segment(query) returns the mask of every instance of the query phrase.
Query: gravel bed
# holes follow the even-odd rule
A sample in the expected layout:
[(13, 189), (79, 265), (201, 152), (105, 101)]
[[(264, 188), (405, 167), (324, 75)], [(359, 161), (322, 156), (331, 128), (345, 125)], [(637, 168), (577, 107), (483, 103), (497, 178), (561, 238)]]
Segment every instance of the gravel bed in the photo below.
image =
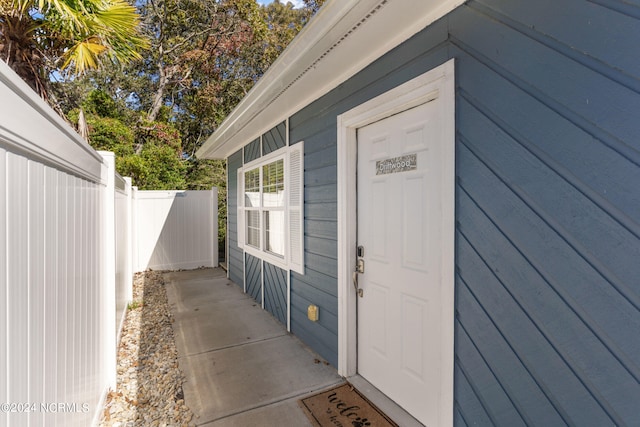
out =
[(133, 286), (133, 300), (129, 307), (124, 324), (117, 355), (117, 390), (109, 392), (102, 416), (100, 427), (123, 427), (144, 426), (159, 427), (192, 426), (193, 412), (185, 405), (182, 387), (184, 377), (178, 366), (178, 356), (172, 326), (173, 318), (169, 310), (162, 272), (148, 271), (143, 273), (136, 273)]

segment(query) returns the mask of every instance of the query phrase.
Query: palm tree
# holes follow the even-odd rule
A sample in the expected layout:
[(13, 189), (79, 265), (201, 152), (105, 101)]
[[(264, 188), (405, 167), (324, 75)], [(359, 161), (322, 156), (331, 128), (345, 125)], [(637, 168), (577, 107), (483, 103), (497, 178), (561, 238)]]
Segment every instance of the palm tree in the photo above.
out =
[(57, 70), (68, 75), (79, 75), (90, 69), (98, 68), (104, 59), (124, 63), (141, 58), (139, 50), (146, 48), (148, 43), (139, 31), (140, 20), (135, 8), (124, 0), (0, 0), (0, 58), (8, 64), (31, 86), (46, 99), (50, 73)]

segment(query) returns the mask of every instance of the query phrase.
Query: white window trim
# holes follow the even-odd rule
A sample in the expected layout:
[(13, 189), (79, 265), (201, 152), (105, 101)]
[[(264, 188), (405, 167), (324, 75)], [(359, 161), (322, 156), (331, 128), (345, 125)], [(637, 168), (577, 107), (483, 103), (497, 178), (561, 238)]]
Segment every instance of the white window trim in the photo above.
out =
[[(304, 262), (294, 262), (293, 259), (304, 259), (304, 223), (302, 203), (305, 194), (297, 195), (300, 203), (296, 206), (291, 203), (292, 196), (291, 189), (296, 188), (304, 192), (303, 179), (304, 170), (303, 161), (299, 162), (301, 170), (293, 173), (290, 159), (295, 153), (299, 153), (300, 158), (303, 159), (303, 142), (301, 141), (293, 146), (286, 146), (245, 164), (237, 170), (237, 200), (238, 246), (251, 255), (285, 270), (292, 270), (304, 275)], [(247, 171), (258, 168), (260, 172), (260, 190), (262, 194), (262, 167), (279, 160), (283, 160), (285, 181), (285, 200), (284, 207), (275, 209), (284, 211), (284, 257), (269, 252), (264, 249), (265, 241), (265, 226), (263, 213), (270, 209), (264, 209), (261, 199), (260, 216), (260, 249), (246, 243), (246, 221), (245, 217), (247, 210), (244, 205), (244, 176)], [(292, 219), (290, 212), (300, 212), (298, 224), (293, 228), (291, 223)], [(292, 252), (292, 239), (296, 240), (299, 252), (296, 258)], [(294, 229), (299, 231), (299, 235), (291, 235)], [(297, 178), (299, 182), (292, 182)]]

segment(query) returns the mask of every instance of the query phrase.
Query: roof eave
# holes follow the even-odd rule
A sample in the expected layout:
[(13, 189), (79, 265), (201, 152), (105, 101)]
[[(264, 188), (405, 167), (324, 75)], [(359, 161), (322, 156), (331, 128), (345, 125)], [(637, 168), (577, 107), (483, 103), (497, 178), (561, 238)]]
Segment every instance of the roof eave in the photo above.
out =
[[(199, 158), (226, 158), (246, 144), (357, 73), (378, 58), (466, 1), (464, 0), (329, 0), (290, 44), (264, 75), (196, 153)], [(357, 48), (361, 46), (374, 46), (368, 49)], [(388, 31), (379, 31), (382, 27)]]

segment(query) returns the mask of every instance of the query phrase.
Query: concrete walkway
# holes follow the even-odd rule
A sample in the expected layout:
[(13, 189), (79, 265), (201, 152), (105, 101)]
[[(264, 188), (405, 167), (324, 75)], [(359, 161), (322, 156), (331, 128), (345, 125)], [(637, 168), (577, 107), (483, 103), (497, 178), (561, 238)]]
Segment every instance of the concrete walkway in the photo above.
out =
[(267, 312), (237, 286), (228, 280), (223, 269), (206, 269), (165, 273), (166, 290), (172, 313), (175, 317), (174, 328), (179, 356), (179, 365), (186, 378), (184, 388), (185, 402), (196, 415), (195, 425), (212, 427), (287, 426), (312, 426), (297, 404), (298, 399), (343, 381), (334, 368), (325, 364), (318, 356), (291, 334)]

